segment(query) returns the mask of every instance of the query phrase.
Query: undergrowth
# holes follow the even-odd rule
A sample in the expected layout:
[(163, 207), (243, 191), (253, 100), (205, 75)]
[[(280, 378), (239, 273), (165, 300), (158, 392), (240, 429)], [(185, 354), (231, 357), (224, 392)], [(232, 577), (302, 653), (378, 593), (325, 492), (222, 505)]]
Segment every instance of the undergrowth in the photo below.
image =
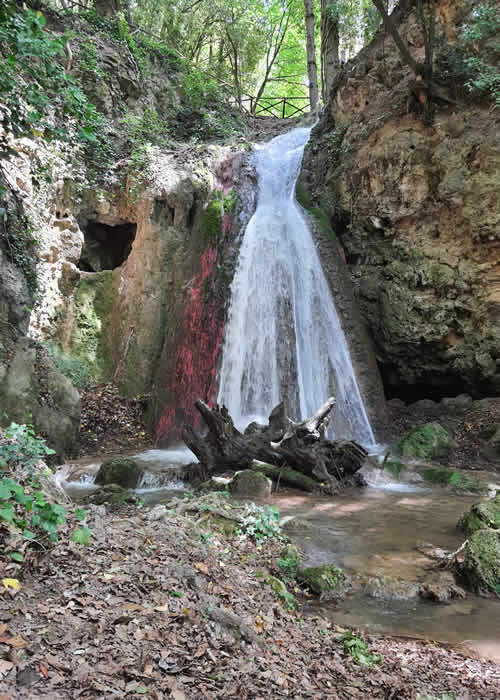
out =
[(43, 480), (52, 476), (49, 467), (39, 465), (40, 460), (55, 453), (46, 444), (44, 439), (36, 435), (31, 425), (11, 423), (8, 429), (0, 435), (0, 469), (4, 476), (0, 480), (0, 555), (17, 564), (22, 564), (29, 549), (45, 549), (52, 543), (56, 542), (66, 529), (65, 525), (68, 518), (73, 522), (78, 521), (83, 525), (74, 528), (70, 538), (75, 542), (85, 545), (89, 543), (90, 529), (83, 523), (88, 515), (81, 507), (69, 514), (67, 508), (48, 496), (44, 489)]

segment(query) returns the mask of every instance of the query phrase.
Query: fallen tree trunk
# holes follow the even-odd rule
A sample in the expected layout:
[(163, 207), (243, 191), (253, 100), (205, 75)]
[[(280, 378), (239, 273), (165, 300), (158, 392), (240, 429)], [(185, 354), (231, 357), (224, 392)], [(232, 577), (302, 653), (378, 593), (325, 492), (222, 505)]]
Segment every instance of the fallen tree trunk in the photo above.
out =
[(341, 440), (327, 441), (324, 436), (329, 415), (335, 403), (335, 399), (330, 398), (313, 416), (299, 423), (292, 422), (286, 415), (283, 404), (279, 404), (270, 414), (268, 426), (252, 424), (242, 434), (236, 428), (225, 406), (212, 408), (199, 399), (195, 404), (209, 430), (203, 437), (190, 427), (183, 428), (183, 439), (199, 460), (199, 476), (203, 481), (210, 475), (230, 470), (251, 468), (253, 459), (278, 467), (289, 467), (315, 481), (319, 489), (336, 494), (340, 485), (350, 479), (361, 467), (367, 456), (365, 449), (353, 441)]
[(251, 469), (262, 473), (271, 479), (277, 484), (281, 484), (301, 489), (310, 492), (318, 491), (318, 482), (308, 476), (286, 466), (276, 466), (257, 460), (253, 460), (250, 465)]

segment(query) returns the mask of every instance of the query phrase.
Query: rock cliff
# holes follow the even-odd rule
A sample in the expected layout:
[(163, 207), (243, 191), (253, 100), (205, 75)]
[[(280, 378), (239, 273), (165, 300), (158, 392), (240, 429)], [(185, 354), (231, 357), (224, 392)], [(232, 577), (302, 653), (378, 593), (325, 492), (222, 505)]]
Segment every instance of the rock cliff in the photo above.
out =
[[(465, 391), (479, 398), (500, 393), (500, 231), (498, 202), (500, 162), (500, 113), (487, 102), (473, 101), (465, 91), (456, 90), (456, 103), (438, 105), (432, 126), (424, 126), (421, 116), (408, 112), (409, 83), (414, 77), (403, 63), (391, 37), (380, 31), (373, 42), (343, 68), (306, 152), (298, 195), (305, 205), (325, 217), (342, 244), (363, 315), (372, 333), (387, 396), (410, 400), (454, 396)], [(442, 0), (438, 4), (438, 67), (455, 51), (455, 41), (464, 16), (458, 12), (458, 5)], [(400, 18), (400, 32), (416, 59), (423, 59), (425, 43), (416, 17), (412, 13)]]

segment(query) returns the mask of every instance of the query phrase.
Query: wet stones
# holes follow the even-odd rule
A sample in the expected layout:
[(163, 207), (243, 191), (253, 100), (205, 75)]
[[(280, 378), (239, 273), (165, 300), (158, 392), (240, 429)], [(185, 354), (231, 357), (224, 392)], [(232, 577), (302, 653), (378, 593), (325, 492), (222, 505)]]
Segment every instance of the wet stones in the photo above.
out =
[(471, 590), (481, 595), (495, 595), (500, 597), (500, 530), (491, 528), (478, 530), (470, 536), (465, 547), (464, 560), (462, 567), (462, 574)]
[(262, 499), (271, 496), (272, 481), (260, 472), (256, 472), (251, 470), (244, 470), (235, 474), (228, 486), (230, 492), (233, 497), (237, 498)]
[(400, 439), (396, 446), (396, 451), (403, 456), (408, 457), (427, 459), (433, 459), (445, 456), (451, 448), (452, 444), (452, 438), (449, 432), (437, 422), (433, 422), (420, 426), (414, 428)]
[(139, 483), (142, 471), (135, 461), (127, 458), (121, 458), (106, 461), (102, 463), (95, 477), (95, 484), (102, 485), (115, 484), (125, 489), (132, 489), (137, 487)]

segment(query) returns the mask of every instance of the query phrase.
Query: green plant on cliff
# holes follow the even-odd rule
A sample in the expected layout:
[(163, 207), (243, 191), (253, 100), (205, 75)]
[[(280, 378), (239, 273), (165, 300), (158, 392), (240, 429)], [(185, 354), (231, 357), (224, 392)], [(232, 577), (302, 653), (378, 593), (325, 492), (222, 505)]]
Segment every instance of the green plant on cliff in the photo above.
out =
[(500, 108), (500, 71), (498, 65), (498, 61), (500, 57), (500, 16), (497, 2), (490, 0), (479, 4), (473, 11), (471, 22), (465, 26), (461, 39), (461, 43), (466, 54), (465, 62), (471, 72), (471, 76), (467, 82), (468, 89), (490, 96), (494, 99), (496, 108)]
[[(23, 272), (29, 290), (33, 296), (37, 288), (37, 279), (35, 263), (35, 259), (38, 241), (34, 234), (33, 229), (28, 219), (23, 213), (21, 202), (16, 202), (15, 207), (0, 206), (0, 236), (5, 242), (6, 252), (11, 261), (20, 268)], [(0, 172), (0, 204), (2, 204), (2, 188), (5, 193), (5, 190), (2, 186), (2, 178)]]
[(79, 389), (83, 389), (87, 388), (93, 379), (88, 363), (84, 360), (62, 351), (58, 346), (49, 343), (46, 346), (49, 353), (55, 362), (57, 369), (73, 383), (73, 385)]

